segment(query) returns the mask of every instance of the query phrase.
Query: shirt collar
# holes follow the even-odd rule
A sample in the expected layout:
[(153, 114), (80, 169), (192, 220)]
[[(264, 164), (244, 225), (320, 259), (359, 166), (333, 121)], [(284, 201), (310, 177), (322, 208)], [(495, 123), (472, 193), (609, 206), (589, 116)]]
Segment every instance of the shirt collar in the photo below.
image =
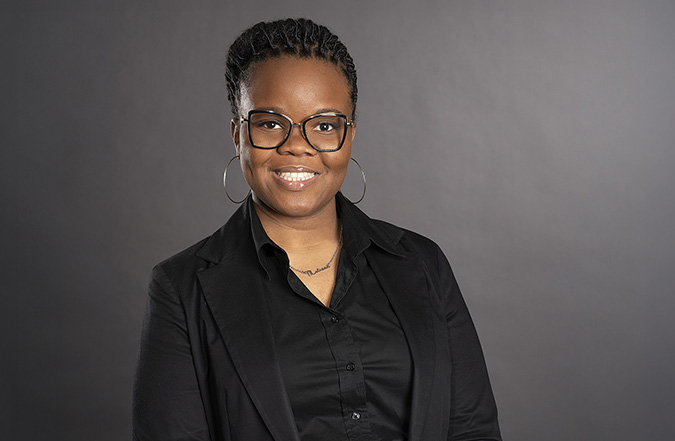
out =
[[(379, 221), (374, 221), (343, 196), (339, 191), (336, 196), (336, 209), (342, 223), (343, 233), (343, 248), (350, 259), (354, 259), (373, 244), (392, 255), (403, 256), (403, 250), (398, 242), (403, 233), (400, 229)], [(246, 201), (249, 217), (251, 234), (260, 264), (265, 270), (269, 279), (271, 269), (269, 265), (273, 264), (270, 258), (274, 259), (273, 253), (284, 251), (269, 238), (262, 225), (255, 209), (252, 197), (248, 197)]]
[(404, 252), (403, 248), (399, 243), (404, 231), (401, 229), (385, 222), (373, 220), (351, 202), (340, 191), (336, 195), (337, 212), (343, 223), (344, 248), (350, 253), (351, 257), (355, 257), (366, 249), (372, 244), (391, 254), (398, 256), (403, 256)]
[(269, 238), (262, 225), (255, 209), (253, 200), (251, 196), (246, 199), (247, 209), (249, 216), (251, 233), (259, 262), (267, 274), (268, 280), (270, 277), (270, 257), (274, 258), (269, 250), (279, 251), (283, 252), (283, 250)]

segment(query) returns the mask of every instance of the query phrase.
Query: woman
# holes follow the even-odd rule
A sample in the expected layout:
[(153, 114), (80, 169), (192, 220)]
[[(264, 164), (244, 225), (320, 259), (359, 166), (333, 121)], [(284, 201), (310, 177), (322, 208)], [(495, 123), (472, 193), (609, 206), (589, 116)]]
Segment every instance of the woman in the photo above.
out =
[(224, 227), (208, 238), (154, 267), (135, 380), (133, 423), (135, 440), (500, 440), (496, 409), (478, 339), (449, 265), (436, 244), (412, 232), (367, 217), (339, 192), (348, 168), (355, 131), (356, 75), (352, 59), (343, 44), (327, 28), (303, 19), (260, 23), (242, 33), (229, 49), (226, 75), (233, 114), (231, 132), (243, 174), (252, 192)]

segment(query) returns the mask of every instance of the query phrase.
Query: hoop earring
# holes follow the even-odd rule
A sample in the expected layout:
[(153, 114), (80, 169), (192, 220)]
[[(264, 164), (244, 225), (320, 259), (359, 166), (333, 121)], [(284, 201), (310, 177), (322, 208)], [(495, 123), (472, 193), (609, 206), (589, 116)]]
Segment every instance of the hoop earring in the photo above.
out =
[(230, 164), (236, 159), (240, 159), (239, 155), (236, 155), (230, 159), (226, 166), (223, 176), (223, 185), (227, 196), (230, 201), (236, 204), (240, 204), (246, 200), (251, 191), (250, 188), (247, 194), (242, 200), (238, 201), (234, 200), (230, 195), (227, 189), (227, 184), (226, 180), (228, 171)]
[(366, 176), (364, 171), (358, 161), (357, 161), (352, 157), (350, 157), (350, 160), (354, 162), (359, 168), (361, 173), (363, 184), (363, 191), (361, 197), (356, 202), (352, 201), (348, 198), (346, 198), (355, 205), (361, 202), (364, 198), (366, 194), (367, 187), (366, 186)]

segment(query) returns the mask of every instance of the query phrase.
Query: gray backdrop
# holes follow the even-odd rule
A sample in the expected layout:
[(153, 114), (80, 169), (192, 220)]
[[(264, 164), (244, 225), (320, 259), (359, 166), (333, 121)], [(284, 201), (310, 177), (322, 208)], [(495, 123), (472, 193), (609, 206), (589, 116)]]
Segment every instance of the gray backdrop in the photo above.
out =
[[(3, 5), (0, 21), (1, 79), (2, 255), (0, 437), (7, 440), (130, 440), (131, 385), (150, 270), (154, 264), (216, 230), (236, 208), (226, 199), (219, 182), (225, 164), (233, 153), (223, 75), (224, 52), (237, 33), (258, 20), (304, 15), (330, 26), (350, 48), (359, 72), (359, 126), (353, 154), (366, 169), (370, 189), (361, 207), (369, 214), (428, 235), (438, 242), (451, 260), (482, 339), (506, 440), (627, 440), (671, 439), (675, 426), (675, 329), (670, 321), (675, 309), (675, 1), (599, 1), (447, 1), (411, 3), (384, 1), (291, 1), (227, 2), (62, 0), (58, 2), (21, 1)], [(359, 176), (351, 169), (345, 193), (353, 198), (359, 194)], [(240, 175), (231, 176), (235, 194), (244, 195)]]

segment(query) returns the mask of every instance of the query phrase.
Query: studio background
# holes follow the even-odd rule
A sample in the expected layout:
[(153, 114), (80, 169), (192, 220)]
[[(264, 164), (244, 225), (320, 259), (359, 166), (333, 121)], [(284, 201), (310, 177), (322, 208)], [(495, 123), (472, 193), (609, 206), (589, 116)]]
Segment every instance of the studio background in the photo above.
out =
[[(368, 192), (360, 207), (368, 214), (427, 235), (439, 243), (452, 264), (481, 337), (506, 441), (646, 440), (671, 438), (675, 427), (675, 288), (675, 3), (667, 0), (601, 1), (450, 1), (424, 2), (358, 1), (327, 2), (299, 1), (3, 1), (0, 19), (1, 170), (2, 304), (0, 308), (0, 438), (7, 440), (129, 440), (133, 372), (152, 265), (214, 232), (236, 208), (226, 199), (221, 183), (223, 168), (234, 152), (229, 130), (230, 114), (223, 75), (225, 50), (241, 30), (258, 21), (300, 15), (327, 25), (342, 38), (355, 60), (359, 78), (358, 129), (353, 151), (368, 175)], [(360, 177), (351, 166), (345, 193), (353, 199), (360, 194)], [(234, 195), (246, 193), (239, 173), (231, 174)]]

